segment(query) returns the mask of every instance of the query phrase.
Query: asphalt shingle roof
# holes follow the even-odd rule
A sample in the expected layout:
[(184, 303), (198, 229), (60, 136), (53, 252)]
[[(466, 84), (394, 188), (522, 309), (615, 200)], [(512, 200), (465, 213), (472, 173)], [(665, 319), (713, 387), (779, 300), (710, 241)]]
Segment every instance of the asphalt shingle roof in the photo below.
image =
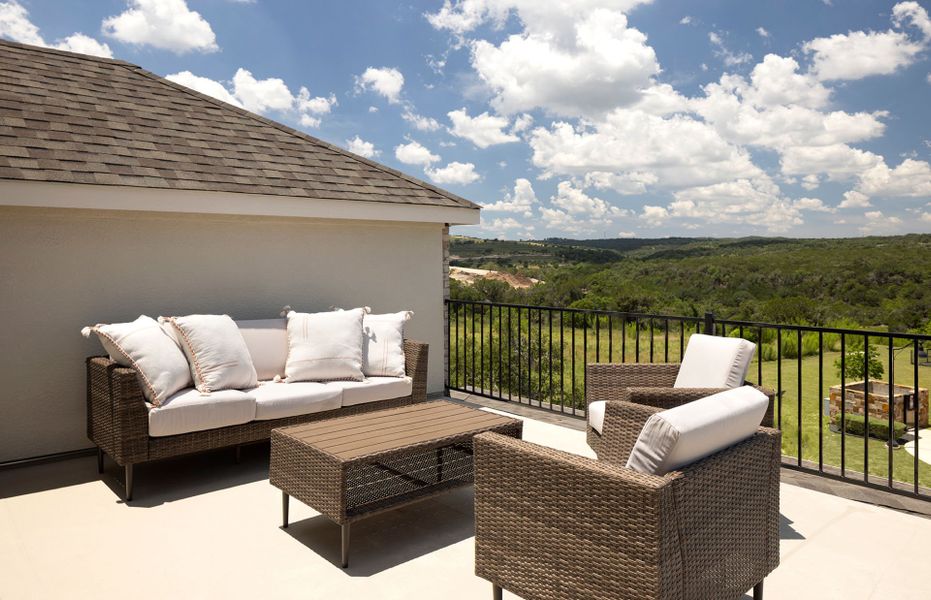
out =
[(474, 204), (456, 195), (291, 128), (168, 81), (133, 64), (0, 40), (0, 179), (260, 194), (315, 199), (366, 201), (452, 207), (479, 208)]

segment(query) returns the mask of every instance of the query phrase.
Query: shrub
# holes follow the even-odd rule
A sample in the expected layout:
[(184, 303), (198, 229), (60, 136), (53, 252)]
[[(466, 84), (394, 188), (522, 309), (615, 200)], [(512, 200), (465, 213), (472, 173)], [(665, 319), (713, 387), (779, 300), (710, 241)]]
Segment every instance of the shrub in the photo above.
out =
[[(847, 433), (863, 436), (865, 428), (865, 420), (863, 416), (858, 414), (846, 413), (844, 420), (844, 427)], [(870, 419), (869, 425), (870, 437), (876, 438), (885, 441), (889, 439), (889, 434), (888, 421), (884, 419)], [(905, 433), (906, 429), (906, 425), (897, 421), (893, 423), (893, 439), (901, 439)], [(832, 419), (832, 423), (840, 428), (840, 414), (836, 414)]]

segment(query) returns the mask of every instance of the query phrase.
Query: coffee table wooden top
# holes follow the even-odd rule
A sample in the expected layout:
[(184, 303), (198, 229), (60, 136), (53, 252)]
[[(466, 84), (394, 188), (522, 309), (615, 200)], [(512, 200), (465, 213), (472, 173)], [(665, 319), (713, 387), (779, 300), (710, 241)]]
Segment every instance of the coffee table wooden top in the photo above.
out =
[(470, 437), (479, 433), (517, 424), (519, 420), (441, 400), (421, 403), (403, 407), (382, 410), (282, 428), (277, 431), (329, 455), (342, 462), (368, 457), (420, 445), (428, 446), (449, 438)]

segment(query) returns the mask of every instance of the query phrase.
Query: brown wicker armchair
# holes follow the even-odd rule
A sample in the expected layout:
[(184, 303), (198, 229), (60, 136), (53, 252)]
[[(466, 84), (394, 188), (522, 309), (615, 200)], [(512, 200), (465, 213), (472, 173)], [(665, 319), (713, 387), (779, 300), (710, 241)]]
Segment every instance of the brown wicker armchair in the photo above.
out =
[[(481, 434), (475, 440), (476, 574), (492, 582), (495, 599), (505, 588), (527, 600), (548, 600), (556, 598), (719, 600), (740, 598), (751, 587), (757, 600), (762, 598), (762, 580), (779, 564), (779, 481), (781, 432), (761, 427), (755, 436), (663, 477), (639, 473), (610, 460), (594, 460), (494, 434)], [(610, 403), (620, 420), (610, 432), (613, 445), (630, 452), (646, 419), (660, 409), (623, 402)]]
[[(604, 433), (617, 425), (611, 409), (612, 401), (623, 401), (665, 409), (672, 408), (725, 390), (727, 388), (673, 388), (679, 369), (679, 364), (669, 363), (591, 363), (586, 366), (586, 409), (594, 401), (607, 401), (603, 428)], [(617, 448), (610, 448), (607, 440), (589, 424), (587, 428), (589, 445), (601, 459), (617, 455)], [(769, 397), (769, 406), (760, 424), (765, 427), (773, 427), (775, 391), (754, 385), (758, 389)]]

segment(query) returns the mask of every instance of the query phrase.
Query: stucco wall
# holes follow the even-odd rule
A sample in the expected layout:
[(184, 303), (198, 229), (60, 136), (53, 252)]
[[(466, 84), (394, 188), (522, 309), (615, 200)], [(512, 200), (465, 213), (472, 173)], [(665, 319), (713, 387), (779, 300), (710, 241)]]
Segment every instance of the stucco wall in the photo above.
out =
[(407, 336), (430, 343), (429, 392), (443, 390), (443, 227), (439, 224), (423, 224), (116, 212), (0, 207), (0, 428), (0, 462), (86, 447), (84, 356), (102, 353), (98, 341), (81, 338), (80, 328), (91, 323), (128, 321), (143, 313), (151, 316), (225, 312), (238, 319), (274, 317), (285, 303), (299, 310), (325, 310), (332, 306), (371, 306), (375, 312), (414, 309), (416, 315), (408, 325)]

